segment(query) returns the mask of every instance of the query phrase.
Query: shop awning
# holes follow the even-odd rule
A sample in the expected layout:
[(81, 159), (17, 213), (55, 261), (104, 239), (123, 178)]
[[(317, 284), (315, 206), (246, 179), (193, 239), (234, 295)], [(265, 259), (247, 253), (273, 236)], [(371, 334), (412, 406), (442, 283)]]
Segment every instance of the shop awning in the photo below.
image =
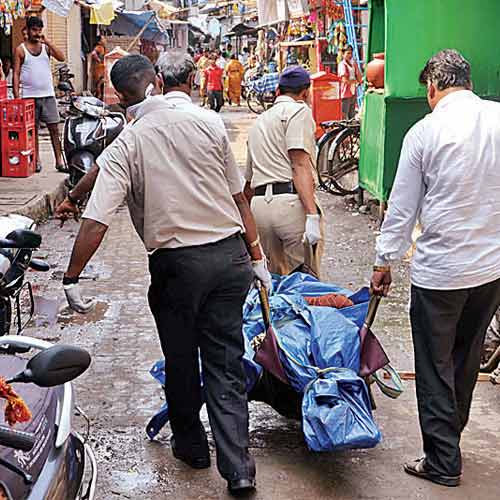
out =
[(254, 35), (258, 32), (257, 31), (254, 27), (249, 26), (243, 23), (239, 23), (231, 28), (230, 32), (227, 33), (223, 36), (227, 37), (231, 37), (236, 36), (238, 37), (243, 36)]
[(164, 45), (168, 44), (169, 40), (168, 34), (159, 22), (156, 12), (152, 11), (121, 11), (111, 24), (109, 28), (115, 33), (119, 35), (132, 36), (137, 36), (143, 30), (140, 38)]

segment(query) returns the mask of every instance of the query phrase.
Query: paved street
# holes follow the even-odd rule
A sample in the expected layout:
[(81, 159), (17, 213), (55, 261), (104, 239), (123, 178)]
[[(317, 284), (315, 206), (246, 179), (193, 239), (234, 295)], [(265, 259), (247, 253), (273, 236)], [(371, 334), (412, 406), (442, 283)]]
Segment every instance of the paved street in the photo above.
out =
[[(162, 391), (147, 372), (161, 355), (154, 324), (147, 305), (146, 294), (149, 281), (145, 252), (133, 230), (126, 208), (121, 208), (104, 242), (88, 269), (82, 286), (86, 294), (98, 297), (99, 303), (95, 311), (86, 317), (65, 310), (56, 315), (57, 308), (64, 305), (61, 281), (78, 226), (74, 221), (61, 228), (55, 220), (41, 227), (45, 243), (40, 253), (54, 267), (49, 276), (32, 275), (37, 285), (36, 296), (45, 298), (38, 303), (39, 313), (35, 325), (27, 330), (27, 334), (53, 341), (72, 343), (86, 348), (92, 353), (93, 363), (88, 372), (76, 382), (78, 403), (91, 418), (91, 438), (99, 463), (98, 500), (129, 499), (226, 499), (225, 482), (219, 477), (214, 464), (210, 470), (195, 472), (173, 458), (169, 446), (169, 428), (165, 428), (157, 441), (149, 442), (144, 431), (147, 421), (162, 404)], [(376, 392), (378, 406), (376, 417), (385, 438), (377, 449), (324, 455), (307, 452), (299, 424), (285, 419), (263, 404), (251, 403), (251, 450), (257, 461), (258, 491), (254, 498), (263, 500), (286, 499), (458, 499), (497, 500), (499, 490), (500, 450), (500, 389), (482, 382), (477, 390), (470, 424), (463, 438), (464, 468), (463, 485), (457, 489), (448, 489), (408, 477), (401, 471), (401, 462), (421, 456), (421, 451), (413, 382), (407, 382), (405, 394), (395, 402)], [(323, 274), (326, 280), (354, 289), (367, 284), (372, 264), (377, 222), (349, 207), (344, 199), (322, 194), (321, 198), (328, 220)], [(412, 348), (407, 314), (408, 302), (408, 264), (404, 263), (395, 269), (395, 285), (391, 297), (383, 303), (375, 327), (394, 363), (399, 369), (412, 369)], [(238, 159), (243, 166), (247, 131), (254, 118), (242, 108), (223, 112)]]

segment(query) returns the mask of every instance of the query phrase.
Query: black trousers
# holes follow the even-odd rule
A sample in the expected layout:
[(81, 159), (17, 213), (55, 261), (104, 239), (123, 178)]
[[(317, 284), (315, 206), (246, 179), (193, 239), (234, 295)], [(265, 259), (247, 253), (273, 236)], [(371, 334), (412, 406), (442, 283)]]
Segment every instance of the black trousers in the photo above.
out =
[(468, 421), (472, 398), (480, 366), (481, 352), (487, 328), (496, 310), (500, 304), (500, 280), (474, 288), (446, 291), (425, 289), (413, 286), (411, 290), (411, 309), (410, 313), (415, 357), (416, 389), (420, 423), (427, 466), (435, 473), (454, 476), (462, 473), (460, 445), (461, 434)]
[(220, 112), (221, 108), (223, 107), (224, 103), (223, 91), (208, 91), (208, 102), (211, 109), (216, 111), (217, 113)]
[(199, 416), (202, 405), (202, 395), (200, 383), (199, 356), (202, 362), (204, 391), (210, 424), (216, 445), (218, 470), (226, 480), (255, 476), (255, 465), (248, 452), (248, 407), (242, 358), (244, 351), (242, 331), (242, 307), (252, 281), (253, 275), (249, 256), (241, 236), (237, 235), (212, 244), (195, 247), (159, 250), (150, 257), (151, 286), (149, 292), (149, 303), (156, 322), (165, 359), (167, 380), (166, 395), (169, 406), (171, 428), (178, 448), (188, 452), (207, 441)]

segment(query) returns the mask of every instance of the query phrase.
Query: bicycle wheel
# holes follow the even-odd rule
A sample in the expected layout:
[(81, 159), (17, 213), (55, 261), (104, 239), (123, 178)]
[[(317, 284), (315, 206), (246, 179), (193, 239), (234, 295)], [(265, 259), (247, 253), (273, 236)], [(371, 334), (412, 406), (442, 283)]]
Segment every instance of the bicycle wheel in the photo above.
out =
[(359, 174), (358, 170), (359, 164), (360, 142), (360, 131), (356, 128), (346, 128), (336, 137), (333, 146), (332, 159), (329, 163), (329, 173), (331, 177), (331, 184), (336, 191), (343, 195), (348, 195), (357, 193), (359, 189)]
[(339, 133), (339, 129), (335, 129), (328, 132), (318, 141), (318, 152), (316, 166), (320, 187), (331, 194), (336, 195), (343, 195), (343, 193), (339, 192), (334, 183), (334, 180), (332, 168), (334, 165), (334, 156), (336, 143), (335, 141)]
[(247, 99), (246, 99), (248, 107), (249, 107), (250, 111), (251, 111), (256, 114), (261, 114), (264, 110), (264, 109), (261, 102), (258, 97), (258, 94), (254, 91), (253, 90), (248, 92)]

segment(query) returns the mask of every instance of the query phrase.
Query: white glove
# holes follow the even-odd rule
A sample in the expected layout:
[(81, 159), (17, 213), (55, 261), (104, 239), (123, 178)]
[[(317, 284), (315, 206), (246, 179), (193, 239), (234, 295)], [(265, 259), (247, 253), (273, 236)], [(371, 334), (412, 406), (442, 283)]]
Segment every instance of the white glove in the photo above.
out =
[(75, 311), (81, 314), (85, 314), (90, 312), (94, 308), (96, 304), (96, 299), (83, 299), (81, 292), (80, 287), (78, 283), (74, 283), (63, 286), (68, 303), (70, 308)]
[(269, 293), (272, 291), (272, 278), (270, 273), (267, 267), (267, 259), (264, 257), (262, 260), (252, 261), (252, 265), (255, 276), (262, 284), (266, 288)]
[(313, 246), (319, 242), (322, 238), (321, 231), (321, 215), (316, 214), (314, 215), (306, 215), (305, 232), (303, 238), (303, 242), (309, 244)]

